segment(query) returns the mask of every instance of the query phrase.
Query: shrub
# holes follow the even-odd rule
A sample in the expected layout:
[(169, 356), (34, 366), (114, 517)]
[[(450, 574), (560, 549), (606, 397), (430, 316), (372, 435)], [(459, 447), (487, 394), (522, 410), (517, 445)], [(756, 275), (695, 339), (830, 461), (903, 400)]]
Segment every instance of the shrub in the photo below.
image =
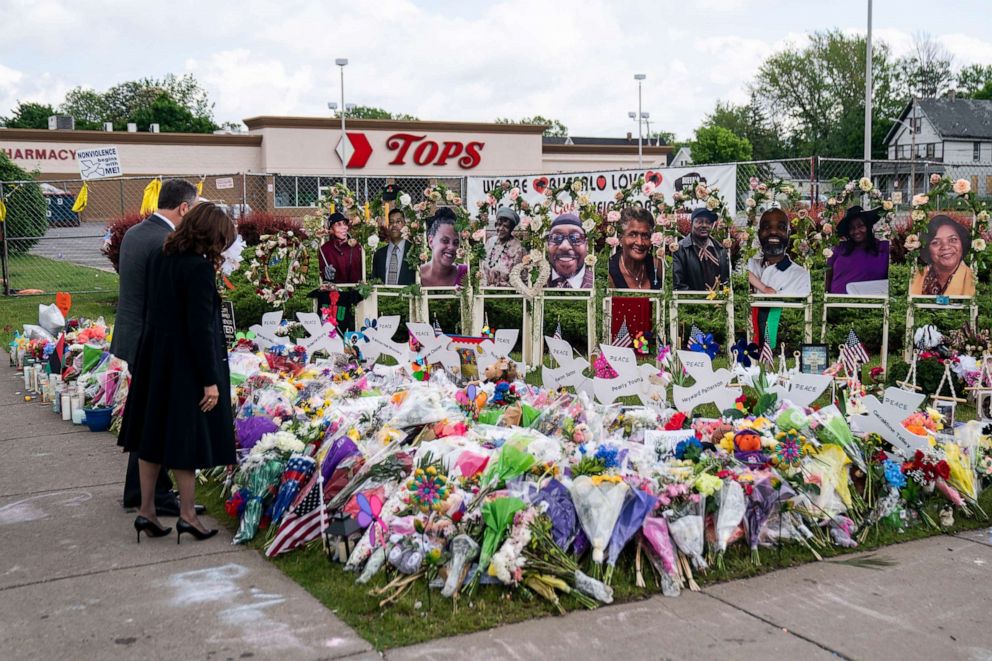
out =
[[(37, 183), (24, 183), (13, 185), (5, 183), (3, 187), (3, 195), (7, 211), (6, 222), (0, 225), (0, 236), (6, 236), (8, 240), (8, 254), (15, 255), (28, 252), (47, 231), (48, 224), (46, 203), (40, 187)], [(0, 151), (0, 182), (18, 181), (23, 182), (33, 179), (33, 175), (15, 165), (4, 152)]]
[(306, 238), (306, 233), (300, 220), (291, 216), (279, 215), (263, 211), (252, 211), (238, 222), (238, 230), (240, 235), (249, 247), (260, 244), (260, 236), (289, 231), (302, 235)]
[(125, 234), (129, 229), (143, 220), (145, 218), (137, 211), (132, 211), (117, 219), (108, 224), (106, 228), (109, 234), (101, 251), (111, 262), (115, 271), (119, 271), (120, 246)]

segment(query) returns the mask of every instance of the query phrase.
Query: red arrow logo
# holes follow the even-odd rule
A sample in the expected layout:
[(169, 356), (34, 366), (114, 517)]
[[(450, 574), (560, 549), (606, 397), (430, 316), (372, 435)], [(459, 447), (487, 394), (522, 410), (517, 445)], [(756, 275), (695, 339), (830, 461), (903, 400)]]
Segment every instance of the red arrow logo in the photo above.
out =
[(352, 152), (347, 164), (347, 168), (354, 169), (359, 169), (364, 167), (368, 161), (373, 151), (371, 146), (368, 140), (364, 134), (359, 132), (347, 132), (346, 134), (351, 146)]

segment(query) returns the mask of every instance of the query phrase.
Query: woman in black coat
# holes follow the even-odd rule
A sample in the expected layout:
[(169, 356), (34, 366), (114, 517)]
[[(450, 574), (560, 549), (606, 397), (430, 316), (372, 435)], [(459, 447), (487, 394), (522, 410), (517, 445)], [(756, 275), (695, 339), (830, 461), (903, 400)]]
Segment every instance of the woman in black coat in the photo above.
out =
[(150, 260), (146, 282), (148, 306), (118, 443), (128, 452), (138, 452), (142, 498), (140, 511), (134, 523), (139, 543), (142, 530), (152, 537), (162, 536), (172, 531), (158, 524), (154, 499), (154, 483), (162, 465), (173, 470), (180, 493), (180, 517), (177, 523), (177, 541), (184, 531), (201, 540), (214, 535), (218, 531), (205, 529), (194, 511), (195, 470), (236, 463), (226, 346), (221, 324), (220, 301), (216, 287), (216, 273), (222, 261), (221, 254), (236, 240), (236, 230), (229, 217), (216, 204), (200, 203), (185, 216), (179, 228), (167, 238), (161, 252)]

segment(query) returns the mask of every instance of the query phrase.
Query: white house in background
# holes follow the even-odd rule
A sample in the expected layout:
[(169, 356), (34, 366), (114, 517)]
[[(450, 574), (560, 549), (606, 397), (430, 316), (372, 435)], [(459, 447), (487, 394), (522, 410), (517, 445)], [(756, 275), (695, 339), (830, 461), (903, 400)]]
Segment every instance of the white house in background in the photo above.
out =
[(693, 164), (691, 152), (691, 147), (685, 146), (680, 148), (670, 162), (670, 167), (685, 167)]
[(908, 104), (886, 136), (887, 157), (891, 160), (919, 159), (937, 164), (918, 169), (915, 190), (924, 190), (928, 185), (924, 180), (925, 173), (945, 173), (954, 178), (966, 178), (972, 181), (973, 188), (981, 195), (992, 195), (992, 100), (944, 98), (940, 99), (915, 99)]

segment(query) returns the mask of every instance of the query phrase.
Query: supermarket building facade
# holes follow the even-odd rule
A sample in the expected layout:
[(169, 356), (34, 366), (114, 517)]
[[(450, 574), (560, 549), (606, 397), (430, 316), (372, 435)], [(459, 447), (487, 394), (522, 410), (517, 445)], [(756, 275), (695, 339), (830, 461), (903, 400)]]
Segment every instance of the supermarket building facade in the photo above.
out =
[[(149, 177), (180, 176), (203, 179), (205, 197), (233, 202), (247, 201), (252, 208), (299, 214), (313, 207), (326, 187), (341, 180), (343, 167), (349, 186), (365, 196), (373, 196), (391, 180), (414, 194), (433, 181), (459, 186), (465, 177), (543, 174), (638, 168), (639, 160), (637, 138), (545, 138), (542, 126), (456, 122), (373, 120), (353, 120), (346, 123), (347, 140), (342, 140), (340, 120), (329, 118), (260, 116), (246, 119), (247, 133), (204, 134), (17, 129), (0, 129), (0, 148), (16, 164), (72, 194), (78, 187), (79, 172), (76, 151), (116, 145), (125, 179), (90, 183), (91, 197), (100, 197), (100, 190), (118, 189), (120, 199), (138, 199)], [(642, 150), (644, 168), (667, 166), (672, 152), (670, 146), (644, 144)]]

